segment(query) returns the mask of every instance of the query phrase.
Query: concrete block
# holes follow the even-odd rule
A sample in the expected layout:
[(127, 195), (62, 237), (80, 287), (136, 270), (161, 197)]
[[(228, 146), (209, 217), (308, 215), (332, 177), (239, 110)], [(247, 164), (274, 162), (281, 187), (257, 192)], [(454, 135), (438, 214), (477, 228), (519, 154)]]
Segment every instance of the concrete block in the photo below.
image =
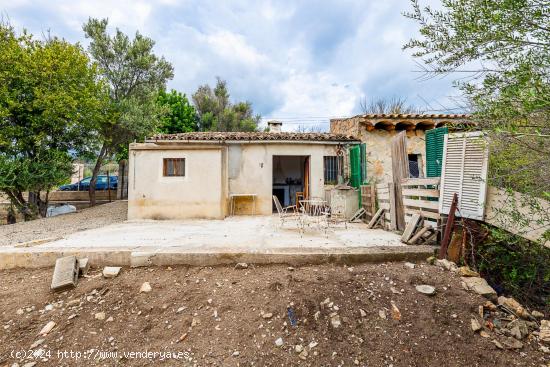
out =
[(88, 258), (80, 258), (78, 259), (79, 271), (79, 275), (82, 276), (86, 275), (88, 273), (90, 266), (90, 264)]
[(130, 266), (133, 267), (142, 267), (151, 266), (153, 263), (153, 259), (156, 253), (152, 252), (132, 252), (130, 256)]
[(74, 256), (65, 256), (67, 257), (58, 258), (55, 265), (53, 277), (52, 278), (51, 289), (55, 291), (65, 289), (71, 287), (75, 287), (78, 281), (78, 276), (79, 270), (77, 258)]

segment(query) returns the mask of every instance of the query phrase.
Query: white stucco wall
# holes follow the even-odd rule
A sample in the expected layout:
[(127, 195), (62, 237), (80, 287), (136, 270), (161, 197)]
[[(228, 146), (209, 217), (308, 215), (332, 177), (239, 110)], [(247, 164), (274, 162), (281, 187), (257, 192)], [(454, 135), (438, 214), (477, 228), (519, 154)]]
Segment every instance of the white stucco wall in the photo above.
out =
[[(152, 143), (130, 144), (129, 165), (129, 219), (173, 219), (196, 218), (222, 218), (228, 214), (228, 198), (230, 193), (239, 194), (256, 194), (256, 214), (267, 215), (272, 214), (273, 155), (301, 156), (310, 156), (310, 196), (325, 197), (324, 185), (323, 156), (336, 155), (336, 145), (322, 144), (272, 143), (217, 144), (187, 144), (163, 146)], [(186, 177), (162, 177), (162, 158), (186, 158)], [(239, 200), (236, 213), (249, 213), (251, 201)]]
[[(165, 150), (149, 149), (155, 144), (134, 144), (130, 145), (129, 164), (128, 219), (173, 219), (196, 218), (224, 218), (223, 195), (225, 191), (222, 178), (223, 176), (224, 156), (222, 147), (201, 147), (197, 149), (176, 149)], [(163, 158), (185, 158), (185, 177), (163, 177)]]

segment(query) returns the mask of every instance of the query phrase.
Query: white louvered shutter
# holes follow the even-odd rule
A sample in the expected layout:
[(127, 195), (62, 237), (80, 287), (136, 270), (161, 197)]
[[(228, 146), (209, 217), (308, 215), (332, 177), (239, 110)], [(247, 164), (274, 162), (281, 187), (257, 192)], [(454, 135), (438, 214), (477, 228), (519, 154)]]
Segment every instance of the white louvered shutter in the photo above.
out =
[(451, 204), (454, 192), (458, 195), (458, 210), (456, 215), (481, 221), (484, 217), (484, 212), (487, 184), (488, 149), (484, 134), (480, 132), (471, 133), (459, 133), (449, 134), (445, 136), (440, 196), (439, 211), (443, 214), (449, 214)]

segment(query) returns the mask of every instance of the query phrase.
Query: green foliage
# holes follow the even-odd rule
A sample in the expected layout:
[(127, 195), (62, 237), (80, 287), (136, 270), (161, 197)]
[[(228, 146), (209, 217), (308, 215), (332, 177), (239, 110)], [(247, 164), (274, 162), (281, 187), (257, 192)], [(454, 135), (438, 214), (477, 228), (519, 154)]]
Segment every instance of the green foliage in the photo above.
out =
[(164, 90), (160, 90), (157, 100), (157, 103), (167, 108), (167, 113), (162, 117), (159, 132), (168, 134), (190, 132), (198, 130), (198, 116), (194, 107), (189, 102), (185, 94), (172, 90), (168, 93)]
[[(90, 39), (89, 51), (93, 58), (98, 64), (103, 78), (108, 85), (111, 104), (109, 109), (104, 112), (108, 118), (100, 120), (97, 129), (99, 135), (98, 144), (95, 148), (97, 155), (96, 166), (93, 173), (92, 183), (96, 178), (104, 158), (112, 154), (124, 155), (129, 143), (135, 140), (140, 140), (153, 133), (161, 123), (162, 117), (168, 110), (157, 103), (158, 91), (165, 89), (166, 81), (173, 77), (173, 66), (162, 57), (158, 57), (153, 53), (154, 41), (137, 32), (132, 40), (118, 29), (112, 37), (107, 31), (108, 19), (99, 20), (90, 18), (83, 28), (86, 38)], [(90, 202), (94, 203), (93, 189), (94, 185), (90, 185), (91, 189)]]
[(254, 115), (251, 102), (240, 102), (232, 104), (229, 99), (230, 96), (225, 81), (218, 78), (214, 90), (208, 85), (203, 85), (199, 87), (192, 97), (199, 117), (199, 129), (202, 131), (256, 131), (261, 118), (261, 115)]
[(545, 305), (550, 308), (550, 259), (550, 249), (530, 242), (520, 237), (512, 235), (502, 230), (491, 227), (488, 239), (482, 244), (478, 245), (475, 249), (475, 255), (479, 271), (488, 281), (502, 292), (512, 295), (521, 302), (532, 305)]
[[(413, 11), (404, 15), (420, 24), (420, 36), (403, 47), (415, 50), (414, 56), (422, 59), (427, 77), (454, 73), (460, 75), (454, 84), (462, 90), (472, 112), (474, 121), (489, 134), (491, 158), (489, 169), (489, 184), (509, 190), (547, 199), (550, 195), (550, 87), (550, 21), (548, 2), (537, 0), (497, 0), (493, 1), (471, 0), (442, 0), (442, 6), (436, 10), (428, 6), (422, 9), (417, 0), (412, 0)], [(550, 213), (541, 213), (538, 207), (526, 202), (524, 207), (507, 208), (521, 222), (527, 217), (549, 218)]]
[(72, 170), (69, 153), (84, 150), (87, 145), (96, 138), (93, 127), (96, 121), (100, 120), (108, 101), (105, 86), (99, 81), (96, 68), (79, 45), (73, 45), (63, 40), (52, 38), (42, 41), (35, 40), (29, 34), (17, 35), (9, 25), (0, 24), (0, 105), (0, 190), (9, 196), (13, 204), (20, 210), (24, 210), (27, 218), (36, 213), (36, 205), (41, 205), (40, 201), (29, 204), (22, 193), (27, 191), (35, 193), (38, 198), (40, 191), (47, 191), (61, 183), (70, 175)]

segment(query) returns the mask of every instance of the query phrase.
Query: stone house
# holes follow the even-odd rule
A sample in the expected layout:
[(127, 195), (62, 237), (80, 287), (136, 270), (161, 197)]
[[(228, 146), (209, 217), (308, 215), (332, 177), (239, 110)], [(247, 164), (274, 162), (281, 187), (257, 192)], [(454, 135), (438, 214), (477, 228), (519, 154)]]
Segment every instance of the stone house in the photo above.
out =
[(236, 214), (251, 214), (270, 215), (273, 211), (272, 195), (276, 195), (283, 205), (293, 205), (300, 194), (306, 197), (324, 197), (326, 186), (336, 183), (342, 164), (342, 158), (345, 154), (346, 146), (360, 143), (348, 134), (316, 133), (292, 133), (280, 131), (280, 123), (270, 123), (270, 132), (197, 132), (154, 136), (143, 143), (130, 143), (129, 156), (128, 219), (151, 219), (224, 218), (232, 212)]
[[(334, 134), (342, 134), (351, 135), (360, 140), (363, 146), (361, 152), (364, 159), (363, 176), (365, 182), (392, 182), (391, 138), (402, 131), (406, 131), (407, 141), (407, 150), (409, 161), (409, 170), (412, 177), (438, 176), (438, 168), (440, 173), (443, 136), (448, 131), (460, 130), (472, 125), (468, 115), (462, 114), (366, 114), (348, 118), (330, 119), (330, 132)], [(430, 141), (427, 145), (426, 140)]]

